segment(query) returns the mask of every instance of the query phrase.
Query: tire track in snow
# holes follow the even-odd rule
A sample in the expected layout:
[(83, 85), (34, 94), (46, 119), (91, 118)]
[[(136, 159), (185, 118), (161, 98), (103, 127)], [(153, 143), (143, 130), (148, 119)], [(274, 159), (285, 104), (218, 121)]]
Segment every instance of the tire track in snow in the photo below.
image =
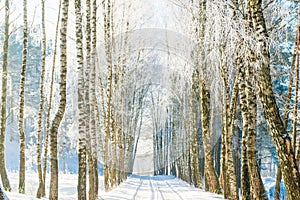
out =
[(181, 194), (177, 192), (179, 191), (174, 190), (174, 189), (169, 182), (165, 181), (165, 182), (172, 191), (177, 194), (180, 200), (184, 200), (184, 198), (180, 195)]
[[(154, 177), (149, 178), (151, 179), (151, 186), (153, 189), (154, 194), (156, 194), (154, 199), (158, 199), (156, 200), (160, 199), (163, 199), (164, 200), (164, 198), (161, 192), (158, 188), (157, 182), (154, 178)], [(159, 193), (161, 198), (157, 197), (159, 196), (158, 193)], [(156, 192), (154, 192), (155, 189)], [(156, 186), (153, 186), (154, 185)]]
[[(183, 200), (183, 198), (178, 194), (180, 193), (176, 192), (173, 188), (171, 188), (169, 183), (167, 182), (169, 181), (163, 180), (159, 180), (159, 178), (156, 182), (161, 184), (158, 184), (158, 190), (160, 193), (163, 199), (164, 200), (173, 200), (177, 199), (179, 200)], [(175, 194), (177, 195), (174, 195)]]
[(136, 199), (136, 196), (141, 187), (142, 183), (143, 185), (143, 181), (144, 180), (140, 179), (140, 183), (138, 187), (137, 187), (133, 196), (133, 199)]

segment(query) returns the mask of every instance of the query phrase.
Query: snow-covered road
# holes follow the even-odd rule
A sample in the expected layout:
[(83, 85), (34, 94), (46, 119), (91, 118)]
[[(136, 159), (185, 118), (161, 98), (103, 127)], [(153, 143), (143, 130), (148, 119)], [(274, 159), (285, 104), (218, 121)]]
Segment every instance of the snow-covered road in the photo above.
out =
[(133, 199), (140, 200), (205, 200), (224, 199), (221, 195), (212, 194), (196, 188), (183, 181), (173, 177), (174, 176), (156, 176), (152, 177), (148, 176), (139, 176), (133, 175), (118, 187), (109, 192), (100, 194), (100, 198), (107, 200), (135, 200)]

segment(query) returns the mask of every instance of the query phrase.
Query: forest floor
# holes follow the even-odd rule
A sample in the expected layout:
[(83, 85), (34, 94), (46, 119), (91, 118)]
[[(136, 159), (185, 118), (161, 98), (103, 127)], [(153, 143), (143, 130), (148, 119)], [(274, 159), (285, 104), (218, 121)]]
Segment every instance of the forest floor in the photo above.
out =
[[(190, 199), (193, 200), (197, 199), (202, 200), (224, 199), (221, 195), (212, 194), (196, 188), (183, 181), (173, 177), (174, 176), (142, 176), (132, 175), (118, 187), (109, 192), (104, 192), (102, 183), (99, 186), (99, 199), (112, 200), (134, 200), (132, 199), (141, 200), (186, 200)], [(38, 178), (36, 173), (27, 173), (26, 180), (26, 195), (18, 194), (18, 172), (8, 174), (13, 192), (6, 192), (6, 194), (10, 200), (36, 200), (35, 196), (38, 185)], [(59, 179), (59, 200), (73, 200), (77, 199), (77, 174), (60, 174)], [(46, 192), (48, 195), (49, 187), (49, 176), (47, 173), (47, 182)], [(46, 200), (48, 198), (42, 198), (42, 200)], [(101, 179), (104, 177), (98, 177)]]

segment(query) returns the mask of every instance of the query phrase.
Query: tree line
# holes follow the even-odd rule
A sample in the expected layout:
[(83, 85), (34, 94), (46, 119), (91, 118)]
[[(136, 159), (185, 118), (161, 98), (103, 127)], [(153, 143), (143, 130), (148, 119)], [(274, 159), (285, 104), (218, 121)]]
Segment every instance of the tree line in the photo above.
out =
[[(192, 0), (180, 1), (175, 0), (171, 2), (179, 7), (181, 29), (195, 44), (189, 61), (185, 63), (176, 62), (176, 58), (168, 52), (168, 59), (164, 64), (176, 66), (172, 72), (168, 71), (161, 76), (168, 81), (168, 86), (174, 95), (169, 96), (167, 105), (159, 106), (159, 98), (154, 92), (156, 88), (153, 73), (157, 73), (153, 67), (157, 56), (144, 50), (133, 51), (130, 36), (137, 23), (133, 17), (135, 1), (91, 0), (60, 0), (57, 19), (52, 63), (46, 63), (47, 38), (45, 23), (45, 0), (41, 0), (41, 22), (42, 26), (41, 47), (42, 48), (39, 93), (40, 97), (37, 127), (37, 167), (39, 184), (36, 196), (40, 198), (46, 195), (45, 185), (47, 170), (48, 147), (50, 154), (50, 184), (49, 199), (58, 199), (58, 144), (59, 130), (66, 111), (68, 96), (68, 83), (67, 76), (71, 67), (77, 70), (77, 88), (76, 103), (78, 130), (78, 199), (97, 199), (99, 184), (99, 162), (103, 163), (104, 188), (108, 192), (132, 174), (142, 125), (146, 118), (151, 122), (153, 138), (153, 175), (174, 175), (195, 186), (214, 193), (222, 193), (226, 199), (239, 199), (239, 187), (243, 199), (269, 199), (264, 186), (257, 154), (258, 132), (258, 115), (262, 112), (266, 127), (273, 140), (278, 158), (278, 163), (275, 199), (280, 199), (280, 182), (283, 177), (288, 199), (300, 199), (300, 183), (299, 166), (300, 158), (299, 135), (297, 131), (299, 75), (299, 24), (296, 30), (294, 49), (291, 59), (287, 93), (284, 99), (285, 105), (281, 105), (274, 89), (271, 71), (277, 58), (276, 49), (271, 47), (272, 31), (270, 26), (273, 22), (268, 17), (266, 10), (276, 7), (276, 3), (258, 0), (236, 1), (196, 1)], [(25, 90), (28, 49), (28, 37), (27, 0), (23, 0), (23, 43), (18, 112), (18, 129), (20, 145), (19, 192), (25, 193), (26, 164), (25, 160), (26, 136), (24, 125)], [(7, 75), (10, 29), (10, 2), (5, 0), (5, 16), (2, 61), (2, 79), (0, 153), (0, 171), (3, 187), (8, 192), (11, 188), (5, 166), (5, 143), (7, 112)], [(70, 16), (75, 19), (75, 27), (76, 63), (71, 63), (68, 49)], [(59, 75), (59, 96), (55, 111), (52, 104), (56, 98), (54, 89), (55, 75)], [(50, 85), (45, 85), (45, 71), (48, 64), (51, 68), (51, 78)], [(188, 65), (190, 70), (184, 73), (176, 68), (180, 65)], [(103, 53), (99, 54), (98, 44), (101, 39), (103, 46)], [(59, 73), (54, 71), (59, 57)], [(150, 115), (145, 118), (146, 107), (151, 110)], [(45, 96), (45, 87), (49, 87), (49, 97)], [(280, 15), (275, 24), (283, 20)], [(72, 5), (75, 13), (69, 13)]]

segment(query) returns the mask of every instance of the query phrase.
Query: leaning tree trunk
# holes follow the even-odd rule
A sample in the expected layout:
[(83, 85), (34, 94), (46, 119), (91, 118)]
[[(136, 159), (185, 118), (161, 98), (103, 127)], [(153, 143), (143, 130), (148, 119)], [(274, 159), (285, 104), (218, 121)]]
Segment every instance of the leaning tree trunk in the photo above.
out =
[(60, 60), (61, 64), (60, 75), (60, 98), (59, 107), (57, 112), (52, 123), (50, 131), (50, 158), (51, 168), (50, 173), (51, 171), (50, 187), (49, 200), (58, 200), (58, 166), (57, 145), (57, 141), (58, 129), (62, 120), (65, 111), (66, 105), (66, 89), (67, 67), (67, 32), (68, 14), (69, 0), (63, 0), (62, 5), (62, 12), (61, 27), (60, 31), (61, 35), (60, 40), (61, 44), (60, 45)]
[(38, 121), (38, 125), (37, 146), (37, 161), (38, 167), (37, 165), (38, 171), (39, 181), (39, 185), (36, 197), (39, 198), (43, 196), (45, 196), (45, 192), (44, 188), (45, 180), (43, 180), (42, 167), (42, 162), (41, 158), (42, 154), (41, 149), (41, 139), (42, 123), (43, 119), (44, 103), (44, 80), (45, 74), (46, 54), (46, 40), (45, 19), (45, 0), (41, 0), (42, 10), (42, 30), (43, 34), (42, 41), (42, 65), (40, 83), (40, 103)]
[(258, 84), (259, 96), (261, 101), (264, 114), (268, 127), (274, 141), (278, 155), (281, 168), (287, 191), (287, 195), (289, 199), (300, 199), (300, 178), (298, 166), (296, 164), (295, 153), (291, 143), (291, 138), (286, 131), (277, 106), (275, 96), (272, 90), (272, 84), (270, 72), (270, 56), (269, 52), (268, 45), (265, 39), (268, 37), (264, 19), (262, 11), (262, 1), (256, 0), (250, 0), (252, 18), (254, 30), (256, 34), (257, 39), (260, 50), (259, 58), (259, 63), (260, 65), (257, 70), (258, 78)]
[[(256, 144), (257, 108), (256, 98), (255, 91), (255, 84), (256, 84), (253, 65), (253, 61), (255, 61), (255, 57), (251, 49), (246, 48), (246, 58), (244, 62), (244, 67), (241, 71), (243, 78), (244, 86), (243, 91), (246, 95), (246, 108), (243, 109), (243, 113), (245, 121), (242, 123), (247, 123), (247, 128), (245, 137), (246, 141), (245, 140), (246, 146), (246, 155), (244, 155), (246, 158), (249, 172), (250, 188), (252, 194), (250, 198), (261, 199), (267, 199), (263, 183), (261, 178), (259, 169), (257, 161), (256, 148)], [(250, 10), (249, 2), (247, 8), (247, 23), (246, 32), (249, 32), (250, 28), (252, 28), (253, 24), (251, 20), (252, 15)]]
[(78, 184), (77, 188), (78, 194), (78, 200), (86, 200), (86, 166), (86, 157), (87, 159), (86, 152), (86, 134), (85, 130), (86, 124), (86, 120), (85, 118), (86, 114), (84, 97), (85, 81), (85, 71), (83, 61), (83, 44), (82, 21), (81, 4), (81, 0), (75, 0), (76, 23), (76, 41), (77, 57), (78, 73), (79, 71), (78, 78), (78, 99), (79, 121), (79, 139), (78, 162)]
[(54, 78), (55, 68), (56, 62), (57, 44), (58, 36), (59, 24), (61, 9), (61, 0), (59, 2), (58, 14), (56, 27), (55, 38), (54, 50), (53, 57), (52, 69), (51, 76), (50, 90), (49, 99), (49, 103), (47, 111), (46, 129), (45, 133), (44, 146), (44, 153), (43, 172), (43, 178), (44, 184), (42, 190), (41, 188), (41, 193), (44, 193), (45, 195), (45, 187), (47, 167), (48, 148), (49, 138), (50, 120), (50, 117), (52, 105), (53, 92)]
[(9, 31), (9, 11), (10, 13), (9, 4), (9, 0), (6, 0), (5, 3), (5, 28), (4, 26), (5, 32), (3, 49), (3, 53), (2, 74), (2, 84), (1, 111), (0, 130), (1, 128), (0, 137), (0, 173), (3, 186), (5, 190), (10, 191), (11, 189), (9, 181), (7, 175), (5, 161), (5, 147), (4, 142), (5, 144), (6, 126), (6, 110), (7, 82), (7, 76), (8, 56), (8, 51)]
[(19, 114), (19, 118), (18, 125), (20, 140), (20, 160), (19, 179), (19, 185), (18, 189), (19, 193), (25, 193), (25, 143), (24, 122), (24, 97), (25, 87), (27, 59), (28, 37), (27, 15), (27, 0), (24, 0), (23, 3), (23, 46), (22, 65), (21, 78), (20, 89), (20, 93)]
[[(250, 183), (250, 177), (248, 163), (247, 149), (248, 130), (248, 117), (247, 113), (248, 109), (247, 104), (246, 90), (245, 92), (246, 87), (245, 78), (245, 67), (242, 65), (244, 64), (242, 59), (244, 56), (244, 52), (240, 51), (244, 41), (242, 38), (239, 38), (239, 44), (242, 44), (241, 45), (237, 47), (238, 51), (236, 51), (235, 55), (237, 56), (235, 62), (237, 69), (238, 77), (236, 77), (236, 81), (238, 81), (239, 92), (240, 102), (240, 106), (242, 117), (243, 124), (242, 131), (243, 134), (242, 139), (242, 158), (241, 165), (242, 163), (241, 172), (241, 191), (242, 199), (245, 200), (250, 200), (251, 198)], [(237, 14), (239, 11), (240, 6), (240, 2), (237, 0), (231, 0), (234, 5), (233, 20), (237, 20), (238, 19), (238, 15)]]

